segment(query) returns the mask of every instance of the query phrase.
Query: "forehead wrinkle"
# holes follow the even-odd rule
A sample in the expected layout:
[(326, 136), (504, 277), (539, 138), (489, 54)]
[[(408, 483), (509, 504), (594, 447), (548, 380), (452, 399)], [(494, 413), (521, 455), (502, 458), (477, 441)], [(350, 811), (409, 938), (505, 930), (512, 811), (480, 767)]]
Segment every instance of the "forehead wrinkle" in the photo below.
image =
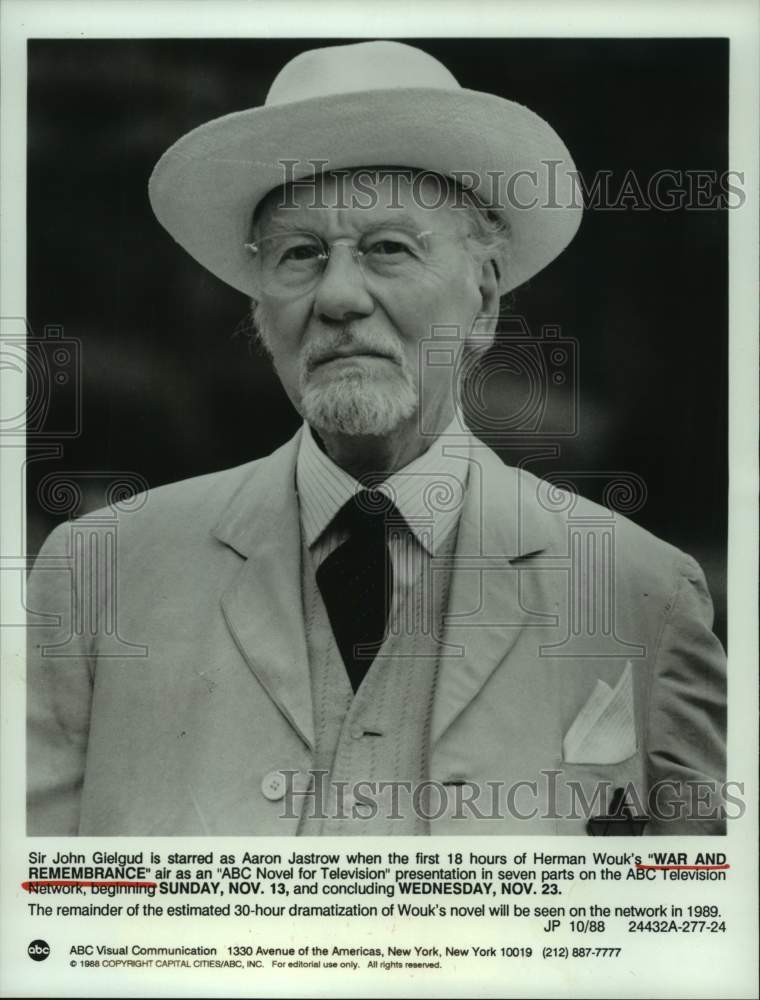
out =
[(384, 228), (393, 229), (401, 229), (410, 233), (418, 233), (427, 228), (426, 221), (417, 218), (411, 213), (403, 209), (387, 210), (382, 208), (368, 209), (360, 209), (330, 208), (332, 209), (308, 208), (297, 215), (276, 214), (272, 214), (263, 227), (265, 234), (275, 234), (299, 231), (311, 232), (331, 238), (349, 234), (360, 236), (367, 232)]
[[(367, 168), (358, 168), (347, 176), (324, 174), (316, 178), (313, 188), (298, 186), (290, 193), (291, 205), (277, 205), (283, 194), (283, 188), (275, 189), (266, 196), (255, 213), (252, 231), (262, 235), (262, 230), (281, 232), (300, 230), (312, 231), (327, 237), (338, 237), (350, 233), (362, 233), (379, 225), (400, 225), (412, 231), (441, 228), (437, 221), (441, 217), (455, 221), (457, 230), (460, 234), (467, 231), (466, 213), (450, 203), (450, 197), (432, 207), (416, 204), (411, 183), (404, 176), (394, 191), (397, 204), (384, 204), (390, 195), (389, 175), (399, 172), (391, 167), (371, 183), (367, 182)], [(367, 199), (368, 192), (377, 196), (378, 205), (330, 204), (331, 201), (349, 201), (353, 198)], [(431, 189), (432, 181), (426, 176), (422, 184), (423, 188)], [(353, 185), (357, 174), (362, 177), (362, 185), (358, 188)], [(310, 205), (315, 200), (321, 200), (322, 204)]]

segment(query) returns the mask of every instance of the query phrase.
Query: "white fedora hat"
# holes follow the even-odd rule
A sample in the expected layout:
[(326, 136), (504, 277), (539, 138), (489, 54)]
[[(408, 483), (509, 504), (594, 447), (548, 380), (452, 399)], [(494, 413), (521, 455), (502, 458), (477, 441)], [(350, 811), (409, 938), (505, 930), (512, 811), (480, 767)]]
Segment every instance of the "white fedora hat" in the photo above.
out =
[(573, 162), (562, 140), (542, 118), (523, 106), (494, 95), (462, 88), (445, 66), (428, 54), (409, 45), (388, 41), (373, 41), (307, 50), (286, 64), (273, 82), (264, 105), (213, 119), (183, 136), (163, 154), (150, 177), (149, 198), (157, 218), (179, 244), (213, 274), (240, 291), (252, 296), (250, 256), (245, 249), (253, 209), (265, 195), (288, 180), (313, 176), (317, 160), (325, 171), (360, 166), (403, 166), (470, 180), (469, 186), (485, 203), (505, 213), (512, 231), (509, 264), (501, 269), (500, 292), (504, 293), (528, 280), (553, 260), (571, 241), (581, 221), (582, 203)]

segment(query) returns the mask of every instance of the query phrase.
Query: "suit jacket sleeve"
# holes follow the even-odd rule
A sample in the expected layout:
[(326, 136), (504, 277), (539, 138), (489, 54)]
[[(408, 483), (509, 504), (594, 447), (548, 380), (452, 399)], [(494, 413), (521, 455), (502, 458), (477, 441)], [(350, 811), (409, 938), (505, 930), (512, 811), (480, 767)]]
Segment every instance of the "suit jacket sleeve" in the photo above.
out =
[(713, 607), (702, 570), (690, 556), (683, 556), (675, 589), (668, 606), (655, 660), (650, 697), (647, 742), (647, 764), (649, 772), (650, 816), (649, 833), (716, 834), (726, 831), (722, 814), (722, 785), (725, 780), (726, 660), (723, 648), (712, 631)]
[(64, 523), (51, 534), (40, 551), (27, 584), (27, 608), (30, 614), (27, 653), (27, 793), (28, 797), (27, 828), (28, 835), (72, 835), (78, 833), (80, 802), (86, 759), (92, 691), (92, 660), (86, 639), (76, 627), (76, 609), (81, 606), (68, 547), (70, 528)]

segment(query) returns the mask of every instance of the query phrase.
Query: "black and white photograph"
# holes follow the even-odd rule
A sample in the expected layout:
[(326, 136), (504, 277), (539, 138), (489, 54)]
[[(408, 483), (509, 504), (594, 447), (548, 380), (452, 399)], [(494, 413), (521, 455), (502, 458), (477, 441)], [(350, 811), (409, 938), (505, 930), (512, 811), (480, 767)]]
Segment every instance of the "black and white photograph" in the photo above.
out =
[(676, 996), (715, 995), (717, 963), (736, 960), (736, 996), (751, 995), (743, 958), (756, 922), (757, 576), (757, 156), (748, 151), (757, 137), (757, 12), (734, 0), (720, 13), (704, 3), (614, 4), (457, 4), (379, 5), (298, 2), (146, 0), (125, 4), (8, 0), (4, 13), (0, 478), (3, 493), (2, 580), (5, 938), (28, 995), (95, 995), (95, 987), (191, 996), (212, 984), (214, 995), (497, 995), (583, 995), (646, 996), (670, 960)]
[(29, 453), (29, 528), (32, 544), (58, 522), (40, 551), (30, 587), (29, 833), (102, 835), (568, 833), (721, 834), (725, 827), (725, 626), (727, 511), (727, 224), (744, 191), (727, 167), (728, 49), (723, 39), (382, 40), (361, 41), (31, 41), (29, 49), (29, 316), (42, 377), (67, 379), (39, 423), (47, 444), (56, 421), (82, 421), (62, 456)]

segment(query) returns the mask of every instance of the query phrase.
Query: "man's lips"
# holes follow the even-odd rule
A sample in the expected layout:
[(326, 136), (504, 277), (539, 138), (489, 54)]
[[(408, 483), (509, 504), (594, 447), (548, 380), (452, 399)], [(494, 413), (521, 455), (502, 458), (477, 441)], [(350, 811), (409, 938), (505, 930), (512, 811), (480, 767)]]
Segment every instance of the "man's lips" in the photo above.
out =
[(319, 358), (314, 361), (312, 367), (315, 368), (328, 363), (338, 361), (349, 361), (357, 358), (362, 359), (371, 358), (389, 361), (395, 363), (395, 358), (387, 354), (377, 351), (368, 349), (366, 350), (344, 351), (331, 352)]

